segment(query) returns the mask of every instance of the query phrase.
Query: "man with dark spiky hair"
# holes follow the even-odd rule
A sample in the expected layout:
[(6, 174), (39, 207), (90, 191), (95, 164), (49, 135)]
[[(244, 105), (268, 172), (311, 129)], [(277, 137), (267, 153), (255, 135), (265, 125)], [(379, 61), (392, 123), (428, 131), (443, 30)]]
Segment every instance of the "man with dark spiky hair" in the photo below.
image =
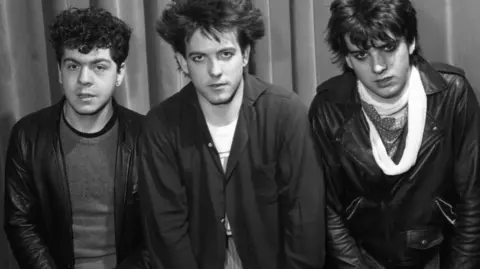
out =
[(50, 25), (50, 39), (57, 56), (59, 79), (64, 91), (64, 98), (56, 104), (24, 117), (13, 127), (7, 153), (5, 200), (5, 229), (12, 250), (21, 269), (77, 269), (148, 268), (147, 252), (144, 244), (139, 205), (137, 179), (134, 172), (136, 164), (136, 146), (143, 116), (117, 104), (113, 98), (114, 90), (122, 83), (125, 72), (125, 61), (128, 54), (131, 29), (122, 21), (103, 9), (91, 7), (83, 9), (70, 8), (60, 13)]
[(155, 267), (170, 269), (219, 269), (258, 268), (267, 269), (290, 268), (322, 268), (324, 252), (324, 195), (323, 176), (313, 141), (306, 108), (295, 93), (265, 82), (245, 72), (254, 43), (264, 35), (264, 24), (261, 12), (248, 1), (234, 0), (196, 0), (167, 5), (157, 25), (157, 30), (160, 36), (173, 47), (180, 70), (192, 81), (180, 91), (148, 112), (139, 144), (139, 173), (142, 207), (146, 222), (147, 242)]
[(309, 116), (323, 157), (327, 188), (327, 268), (392, 268), (461, 269), (480, 268), (480, 110), (474, 93), (462, 69), (445, 64), (427, 62), (419, 53), (416, 12), (410, 0), (334, 0), (330, 6), (331, 15), (328, 25), (326, 39), (344, 73), (321, 84), (311, 105)]

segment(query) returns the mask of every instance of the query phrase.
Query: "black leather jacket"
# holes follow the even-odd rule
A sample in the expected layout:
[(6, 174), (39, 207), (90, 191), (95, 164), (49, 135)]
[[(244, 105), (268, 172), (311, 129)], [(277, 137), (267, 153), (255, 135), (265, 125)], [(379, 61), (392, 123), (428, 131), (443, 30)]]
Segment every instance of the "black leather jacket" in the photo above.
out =
[(423, 59), (417, 64), (427, 96), (427, 116), (422, 143), (416, 163), (410, 170), (400, 176), (386, 176), (378, 166), (372, 155), (367, 122), (363, 115), (356, 87), (356, 78), (353, 72), (348, 72), (324, 82), (317, 89), (317, 94), (312, 103), (309, 116), (321, 150), (326, 171), (328, 226), (327, 268), (423, 268), (436, 256), (440, 255), (440, 268), (457, 269), (479, 268), (480, 260), (480, 112), (476, 97), (462, 70), (445, 64), (429, 64)]
[[(59, 134), (59, 123), (64, 100), (57, 104), (26, 116), (16, 123), (12, 130), (7, 154), (5, 200), (5, 229), (12, 250), (21, 269), (61, 269), (74, 268), (74, 261), (72, 225), (72, 215), (63, 154)], [(115, 198), (114, 202), (116, 251), (118, 268), (149, 268), (142, 235), (141, 220), (139, 214), (139, 198), (137, 194), (137, 179), (134, 173), (136, 144), (143, 116), (114, 103), (115, 109), (118, 116), (119, 130), (114, 188)]]

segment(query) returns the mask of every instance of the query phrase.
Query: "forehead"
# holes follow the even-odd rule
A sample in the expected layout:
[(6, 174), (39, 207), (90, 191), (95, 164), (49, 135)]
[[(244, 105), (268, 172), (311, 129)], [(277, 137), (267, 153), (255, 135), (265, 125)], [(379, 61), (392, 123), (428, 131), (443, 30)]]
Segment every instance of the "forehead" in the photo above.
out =
[(102, 60), (113, 61), (111, 57), (110, 51), (109, 47), (108, 49), (100, 48), (96, 48), (92, 49), (89, 53), (85, 54), (78, 51), (80, 50), (76, 49), (71, 49), (65, 48), (64, 50), (63, 59), (61, 60), (74, 60), (80, 62), (88, 62)]
[(215, 32), (215, 36), (199, 29), (197, 29), (192, 36), (190, 40), (186, 45), (186, 52), (188, 53), (192, 52), (209, 53), (218, 51), (223, 49), (230, 48), (239, 48), (238, 40), (237, 39), (237, 35), (234, 31), (220, 32)]

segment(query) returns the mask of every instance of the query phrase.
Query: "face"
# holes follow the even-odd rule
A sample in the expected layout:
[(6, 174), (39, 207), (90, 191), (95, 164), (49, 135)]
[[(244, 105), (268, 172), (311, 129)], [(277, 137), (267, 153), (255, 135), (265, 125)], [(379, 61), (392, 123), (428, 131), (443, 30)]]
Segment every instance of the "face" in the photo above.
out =
[(414, 52), (415, 46), (415, 40), (409, 46), (403, 38), (391, 43), (376, 44), (367, 50), (362, 50), (350, 42), (350, 38), (344, 37), (349, 51), (346, 57), (346, 61), (348, 66), (353, 69), (358, 79), (372, 92), (378, 96), (384, 98), (391, 98), (399, 95), (407, 82), (410, 74), (410, 63), (409, 56)]
[(202, 99), (215, 106), (228, 104), (231, 102), (237, 91), (243, 84), (243, 69), (248, 63), (250, 48), (246, 48), (243, 54), (242, 53), (235, 32), (219, 33), (220, 43), (210, 36), (204, 36), (199, 29), (193, 35), (186, 47), (186, 58), (177, 52), (177, 58), (181, 68), (189, 77), (196, 88), (199, 98)]
[(110, 53), (110, 49), (94, 49), (87, 54), (80, 53), (77, 49), (65, 49), (59, 68), (59, 76), (60, 82), (63, 86), (64, 92), (66, 99), (66, 109), (67, 113), (74, 113), (84, 116), (94, 115), (98, 114), (111, 104), (112, 97), (116, 86), (120, 85), (124, 76), (124, 63), (118, 72), (117, 65), (112, 59)]

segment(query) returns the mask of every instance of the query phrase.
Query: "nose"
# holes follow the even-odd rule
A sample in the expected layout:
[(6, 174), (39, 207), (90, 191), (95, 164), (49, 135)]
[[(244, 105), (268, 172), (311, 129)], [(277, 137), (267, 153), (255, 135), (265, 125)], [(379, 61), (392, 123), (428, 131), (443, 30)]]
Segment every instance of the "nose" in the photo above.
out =
[(376, 52), (372, 53), (372, 61), (371, 66), (372, 64), (372, 71), (377, 74), (380, 74), (384, 72), (387, 68), (387, 62), (385, 57), (386, 56), (379, 52)]
[(209, 71), (210, 76), (215, 77), (219, 77), (222, 73), (221, 64), (217, 59), (213, 59), (209, 61), (209, 67), (208, 73)]
[(78, 78), (78, 82), (83, 85), (89, 85), (92, 83), (91, 70), (86, 66), (85, 66), (81, 68)]

